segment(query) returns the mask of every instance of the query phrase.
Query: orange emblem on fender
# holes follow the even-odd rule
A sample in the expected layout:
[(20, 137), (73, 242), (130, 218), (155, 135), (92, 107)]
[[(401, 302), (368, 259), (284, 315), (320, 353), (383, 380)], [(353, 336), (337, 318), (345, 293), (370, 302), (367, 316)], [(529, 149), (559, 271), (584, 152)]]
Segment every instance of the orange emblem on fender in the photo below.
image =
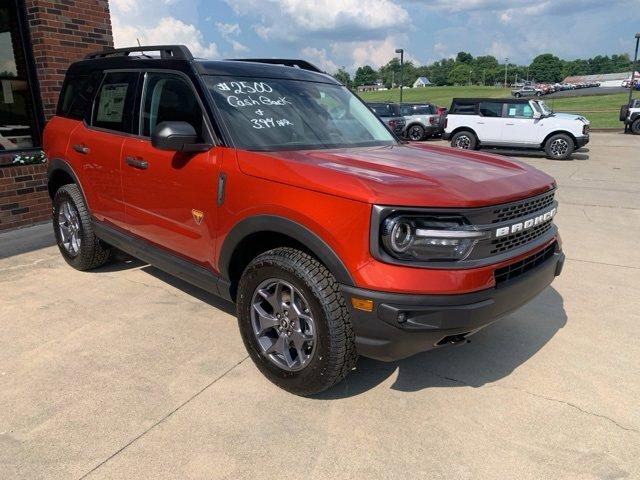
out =
[(204, 217), (204, 213), (202, 211), (193, 209), (192, 211), (192, 215), (197, 225), (200, 225), (202, 222)]

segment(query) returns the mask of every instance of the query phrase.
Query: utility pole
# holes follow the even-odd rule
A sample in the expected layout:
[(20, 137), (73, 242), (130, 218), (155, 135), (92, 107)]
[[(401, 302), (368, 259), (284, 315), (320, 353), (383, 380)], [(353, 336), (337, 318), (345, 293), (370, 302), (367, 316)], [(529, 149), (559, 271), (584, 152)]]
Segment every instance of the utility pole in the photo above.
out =
[(395, 50), (395, 53), (399, 53), (400, 55), (400, 104), (402, 104), (403, 83), (403, 58), (404, 50), (400, 48)]
[(469, 86), (471, 86), (472, 80), (472, 68), (470, 68), (469, 75)]
[(507, 56), (505, 59), (505, 74), (504, 87), (507, 88), (507, 81), (508, 63), (509, 59)]
[(638, 49), (640, 41), (640, 32), (635, 34), (636, 42), (635, 52), (634, 59), (632, 66), (631, 77), (631, 82), (629, 96), (629, 105), (631, 104), (633, 91), (634, 89), (634, 83), (637, 61), (638, 53)]

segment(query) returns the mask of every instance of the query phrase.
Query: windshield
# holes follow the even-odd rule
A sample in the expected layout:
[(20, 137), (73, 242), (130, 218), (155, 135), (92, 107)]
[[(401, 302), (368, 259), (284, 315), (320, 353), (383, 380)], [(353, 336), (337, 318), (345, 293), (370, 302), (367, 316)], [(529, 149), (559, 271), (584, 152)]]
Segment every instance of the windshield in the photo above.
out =
[(544, 102), (545, 101), (538, 101), (537, 103), (542, 113), (547, 116), (552, 114), (552, 111), (548, 108)]
[(294, 149), (319, 149), (392, 145), (397, 143), (394, 137), (366, 106), (346, 88), (338, 85), (295, 80), (256, 78), (238, 78), (223, 76), (206, 76), (205, 80), (210, 92), (237, 147), (248, 150), (268, 151)]

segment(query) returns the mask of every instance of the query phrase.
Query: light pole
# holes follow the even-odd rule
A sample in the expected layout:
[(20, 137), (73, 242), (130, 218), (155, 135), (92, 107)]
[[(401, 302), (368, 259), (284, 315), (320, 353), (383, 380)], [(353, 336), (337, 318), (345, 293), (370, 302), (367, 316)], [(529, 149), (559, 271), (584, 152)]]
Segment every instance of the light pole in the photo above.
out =
[(471, 86), (472, 80), (472, 68), (470, 68), (469, 75), (469, 86)]
[(640, 42), (640, 32), (635, 34), (636, 42), (634, 61), (632, 65), (631, 78), (631, 82), (629, 96), (629, 105), (631, 104), (632, 96), (634, 88), (634, 82), (637, 62), (639, 42)]
[(400, 48), (395, 50), (395, 53), (399, 53), (400, 55), (400, 104), (402, 104), (403, 83), (403, 58), (404, 50)]
[(507, 79), (508, 63), (509, 59), (507, 56), (505, 59), (505, 73), (504, 88), (507, 88)]

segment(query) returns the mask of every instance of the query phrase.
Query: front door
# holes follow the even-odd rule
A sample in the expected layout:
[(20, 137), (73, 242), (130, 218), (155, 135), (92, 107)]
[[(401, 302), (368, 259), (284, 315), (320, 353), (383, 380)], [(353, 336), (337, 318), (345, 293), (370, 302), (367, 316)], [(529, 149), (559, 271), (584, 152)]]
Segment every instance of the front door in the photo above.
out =
[(541, 131), (541, 119), (534, 119), (534, 111), (529, 102), (515, 102), (513, 103), (506, 103), (504, 111), (504, 123), (503, 142), (507, 144), (522, 147), (535, 146), (540, 143), (537, 138)]
[(166, 121), (183, 121), (191, 124), (204, 142), (211, 143), (211, 136), (203, 111), (189, 79), (178, 74), (149, 72), (145, 74), (141, 109), (140, 136), (125, 139), (122, 156), (123, 186), (127, 222), (133, 233), (173, 253), (205, 266), (213, 263), (214, 253), (213, 248), (216, 223), (216, 200), (217, 178), (222, 159), (222, 149), (215, 147), (204, 153), (184, 153), (158, 150), (151, 145), (150, 136), (157, 125)]

